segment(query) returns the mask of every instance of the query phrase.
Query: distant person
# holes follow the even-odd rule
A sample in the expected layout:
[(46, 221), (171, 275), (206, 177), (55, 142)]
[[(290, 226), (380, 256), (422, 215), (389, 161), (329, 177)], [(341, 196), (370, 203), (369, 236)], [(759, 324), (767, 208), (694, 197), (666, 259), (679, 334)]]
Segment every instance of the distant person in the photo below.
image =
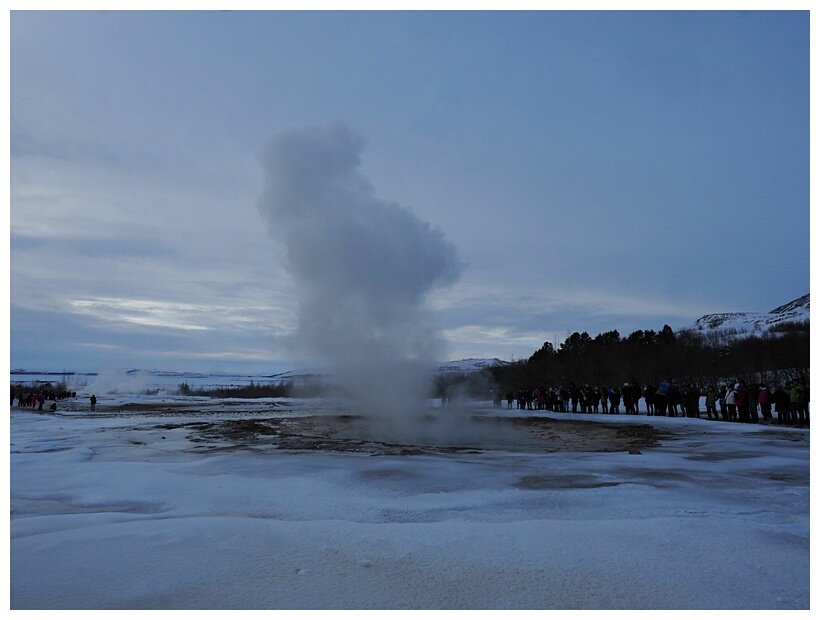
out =
[(42, 392), (41, 391), (37, 397), (37, 401), (39, 405), (38, 408), (39, 412), (43, 410), (43, 406), (45, 402), (46, 398), (44, 393)]
[(705, 402), (706, 410), (709, 419), (713, 419), (713, 413), (715, 421), (718, 419), (717, 406), (717, 402), (718, 396), (717, 391), (714, 386), (710, 384), (707, 389), (705, 394), (706, 398)]
[(679, 387), (675, 382), (668, 387), (667, 393), (667, 405), (668, 417), (678, 417), (678, 407), (681, 395)]
[(802, 382), (802, 391), (800, 397), (800, 405), (802, 413), (805, 417), (805, 425), (809, 426), (810, 422), (809, 415), (810, 387), (807, 382)]
[[(791, 410), (789, 393), (782, 386), (776, 386), (772, 394), (772, 398), (777, 416), (778, 424), (781, 425), (791, 425)], [(786, 388), (790, 387), (790, 385), (787, 381)]]
[(730, 385), (730, 386), (727, 390), (725, 399), (726, 403), (728, 418), (731, 421), (735, 421), (737, 417), (736, 408), (736, 387), (740, 384), (735, 384), (734, 386)]
[(689, 383), (684, 385), (682, 396), (682, 400), (683, 410), (685, 417), (694, 418), (699, 418), (700, 413), (699, 408), (700, 391)]
[(537, 410), (543, 410), (545, 405), (544, 393), (544, 389), (536, 389), (534, 393), (536, 405)]
[(759, 385), (753, 382), (747, 387), (747, 399), (750, 418), (750, 422), (755, 424), (759, 423), (758, 407), (759, 391)]
[(765, 384), (761, 384), (759, 389), (758, 402), (764, 422), (768, 423), (772, 421), (772, 398), (767, 386)]
[(569, 412), (570, 400), (571, 396), (568, 388), (561, 386), (559, 390), (561, 405), (560, 412)]
[(91, 399), (90, 397), (91, 407), (91, 411), (95, 411), (96, 407), (96, 404), (97, 400), (96, 395), (92, 394)]
[(649, 384), (643, 387), (643, 395), (646, 406), (646, 415), (652, 416), (655, 413), (654, 408), (654, 398), (656, 389), (653, 385)]
[(613, 387), (609, 393), (610, 409), (610, 414), (619, 414), (619, 407), (621, 400), (621, 393), (617, 388)]
[(582, 384), (579, 388), (579, 413), (587, 413), (591, 412), (591, 389), (588, 384)]
[(735, 405), (737, 412), (739, 422), (744, 423), (751, 423), (750, 412), (748, 404), (747, 392), (746, 388), (745, 381), (740, 381), (735, 387)]
[(807, 400), (804, 395), (805, 387), (800, 379), (793, 381), (790, 392), (792, 425), (803, 426), (808, 420), (808, 411), (804, 408), (804, 404)]
[(654, 408), (656, 416), (663, 416), (667, 415), (667, 396), (668, 386), (664, 381), (654, 394)]
[(721, 416), (724, 421), (726, 421), (729, 419), (726, 399), (726, 392), (727, 394), (726, 386), (720, 386), (720, 389), (718, 391), (719, 396), (718, 401)]
[(625, 413), (625, 414), (629, 415), (633, 413), (633, 395), (632, 388), (629, 383), (624, 383), (621, 392)]

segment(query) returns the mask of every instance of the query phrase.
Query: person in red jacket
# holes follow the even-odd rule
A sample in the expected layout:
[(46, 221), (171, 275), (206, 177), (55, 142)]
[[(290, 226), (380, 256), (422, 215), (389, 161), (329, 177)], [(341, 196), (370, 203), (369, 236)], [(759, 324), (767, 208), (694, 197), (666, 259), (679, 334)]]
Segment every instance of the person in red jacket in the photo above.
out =
[(764, 422), (768, 423), (772, 421), (772, 397), (766, 385), (761, 383), (758, 397), (758, 401)]
[(740, 381), (736, 386), (735, 402), (738, 413), (738, 418), (739, 422), (751, 423), (750, 413), (748, 405), (746, 387), (744, 381)]

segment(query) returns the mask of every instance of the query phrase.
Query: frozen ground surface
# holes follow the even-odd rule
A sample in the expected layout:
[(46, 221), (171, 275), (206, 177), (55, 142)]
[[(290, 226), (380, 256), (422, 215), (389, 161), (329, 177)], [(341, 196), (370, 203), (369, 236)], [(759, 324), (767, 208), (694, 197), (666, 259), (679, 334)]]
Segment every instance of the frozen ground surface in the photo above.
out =
[(96, 414), (87, 412), (87, 400), (63, 403), (56, 415), (12, 407), (10, 416), (10, 601), (12, 609), (432, 609), (810, 609), (810, 430), (676, 418), (566, 414), (475, 408), (455, 424), (443, 423), (453, 412), (434, 410), (425, 420), (437, 433), (410, 441), (381, 440), (359, 416), (320, 401), (223, 401), (163, 398), (145, 402), (101, 398)]

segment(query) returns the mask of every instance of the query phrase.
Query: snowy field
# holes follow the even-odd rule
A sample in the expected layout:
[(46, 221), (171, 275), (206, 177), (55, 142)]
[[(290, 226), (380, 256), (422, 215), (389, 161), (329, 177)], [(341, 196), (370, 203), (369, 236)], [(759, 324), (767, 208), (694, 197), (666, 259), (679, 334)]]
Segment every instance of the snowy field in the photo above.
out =
[[(545, 429), (558, 428), (563, 419), (601, 425), (650, 425), (660, 433), (654, 445), (613, 451), (553, 451), (546, 441), (516, 447), (505, 430), (490, 439), (473, 437), (473, 449), (441, 450), (429, 442), (423, 451), (379, 451), (377, 444), (321, 443), (335, 423), (347, 421), (329, 402), (284, 400), (216, 401), (208, 399), (103, 397), (92, 415), (86, 396), (62, 403), (56, 415), (12, 406), (10, 416), (10, 603), (12, 609), (719, 609), (810, 609), (809, 430), (691, 419), (526, 412), (544, 418)], [(523, 412), (474, 405), (472, 415), (499, 429)], [(258, 431), (291, 424), (302, 444), (278, 445), (280, 435)], [(308, 420), (328, 419), (314, 446)], [(225, 429), (245, 429), (242, 437)], [(439, 408), (437, 418), (452, 414)]]

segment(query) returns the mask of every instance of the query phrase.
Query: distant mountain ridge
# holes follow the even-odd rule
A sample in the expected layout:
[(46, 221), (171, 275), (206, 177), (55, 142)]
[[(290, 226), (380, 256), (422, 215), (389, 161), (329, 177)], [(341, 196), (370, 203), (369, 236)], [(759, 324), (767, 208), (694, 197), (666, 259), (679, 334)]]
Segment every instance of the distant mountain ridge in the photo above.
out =
[(505, 366), (511, 363), (495, 358), (470, 358), (466, 359), (441, 363), (437, 367), (438, 374), (457, 373), (467, 373), (479, 371), (495, 367)]
[[(495, 358), (470, 358), (466, 359), (435, 363), (434, 374), (440, 375), (445, 374), (467, 374), (484, 370), (495, 367), (505, 366), (511, 363)], [(297, 370), (270, 375), (266, 378), (281, 382), (293, 382), (299, 384), (312, 380), (321, 380), (327, 376), (326, 372), (319, 369)]]
[(755, 313), (751, 312), (707, 314), (697, 320), (694, 325), (681, 331), (711, 332), (716, 331), (734, 331), (740, 334), (762, 333), (788, 323), (810, 321), (810, 294), (806, 294), (767, 313)]

